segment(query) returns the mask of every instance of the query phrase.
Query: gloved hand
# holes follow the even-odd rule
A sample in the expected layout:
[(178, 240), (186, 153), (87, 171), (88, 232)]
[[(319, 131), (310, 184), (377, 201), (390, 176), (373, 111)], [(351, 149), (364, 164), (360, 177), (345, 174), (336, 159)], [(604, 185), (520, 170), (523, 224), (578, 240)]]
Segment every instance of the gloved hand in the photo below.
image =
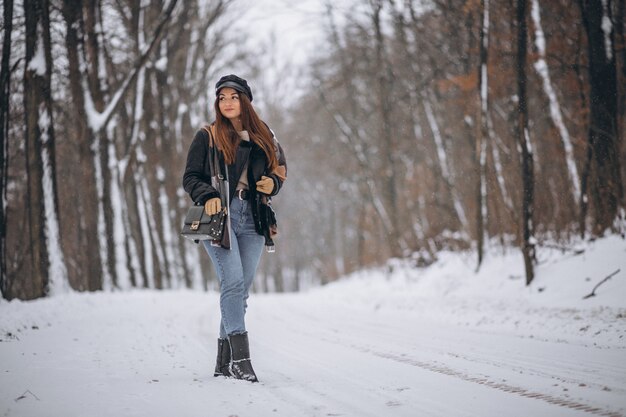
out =
[(272, 178), (266, 176), (262, 176), (261, 180), (260, 180), (256, 182), (256, 187), (257, 191), (266, 194), (270, 195), (274, 188), (274, 182)]
[(207, 200), (204, 206), (205, 210), (206, 215), (213, 215), (217, 213), (221, 210), (221, 199), (216, 197), (211, 199)]

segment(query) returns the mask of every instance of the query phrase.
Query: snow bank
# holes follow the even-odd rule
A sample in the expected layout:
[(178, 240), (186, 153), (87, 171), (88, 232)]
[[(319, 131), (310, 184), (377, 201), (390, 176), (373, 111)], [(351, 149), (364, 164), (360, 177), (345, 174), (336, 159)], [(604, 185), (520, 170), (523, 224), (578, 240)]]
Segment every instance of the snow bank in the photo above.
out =
[[(416, 269), (403, 262), (391, 263), (387, 268), (357, 272), (341, 280), (311, 291), (313, 297), (320, 296), (331, 302), (345, 302), (381, 311), (401, 311), (415, 315), (416, 319), (431, 320), (514, 334), (524, 337), (536, 337), (557, 340), (565, 339), (579, 343), (603, 346), (626, 346), (626, 241), (618, 236), (612, 236), (593, 242), (588, 242), (568, 251), (540, 248), (535, 280), (529, 287), (525, 286), (523, 259), (520, 250), (491, 250), (479, 271), (475, 272), (476, 258), (474, 253), (442, 252), (437, 263), (425, 269)], [(598, 287), (593, 298), (583, 299), (600, 281), (617, 270), (621, 271)]]

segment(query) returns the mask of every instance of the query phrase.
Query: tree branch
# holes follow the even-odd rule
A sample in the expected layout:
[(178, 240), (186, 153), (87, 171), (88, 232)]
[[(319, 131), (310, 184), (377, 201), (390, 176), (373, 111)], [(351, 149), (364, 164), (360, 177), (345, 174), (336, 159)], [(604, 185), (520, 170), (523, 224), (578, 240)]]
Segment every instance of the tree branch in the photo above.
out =
[(177, 3), (177, 0), (171, 0), (163, 18), (155, 30), (152, 42), (148, 48), (139, 58), (135, 64), (132, 72), (113, 96), (110, 103), (100, 115), (98, 124), (90, 120), (90, 127), (94, 133), (98, 133), (104, 129), (120, 104), (133, 83), (136, 79), (140, 70), (143, 68), (151, 53), (155, 50), (161, 39), (164, 33), (164, 29), (171, 17), (173, 10)]
[(596, 285), (593, 289), (591, 293), (583, 297), (583, 299), (587, 299), (591, 297), (596, 295), (595, 292), (596, 289), (602, 284), (607, 281), (612, 277), (618, 273), (619, 273), (621, 269), (618, 269), (606, 277)]

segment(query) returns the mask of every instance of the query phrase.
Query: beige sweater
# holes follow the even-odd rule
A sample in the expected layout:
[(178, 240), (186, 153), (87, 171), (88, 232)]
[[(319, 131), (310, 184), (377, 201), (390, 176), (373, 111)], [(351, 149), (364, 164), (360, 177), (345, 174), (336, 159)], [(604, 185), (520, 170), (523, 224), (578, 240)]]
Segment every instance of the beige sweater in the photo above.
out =
[[(239, 179), (236, 189), (238, 190), (242, 189), (243, 190), (248, 190), (249, 186), (247, 176), (248, 167), (249, 163), (247, 160), (245, 164), (240, 178)], [(245, 130), (238, 132), (239, 135), (242, 140), (246, 141), (250, 141), (249, 133)]]

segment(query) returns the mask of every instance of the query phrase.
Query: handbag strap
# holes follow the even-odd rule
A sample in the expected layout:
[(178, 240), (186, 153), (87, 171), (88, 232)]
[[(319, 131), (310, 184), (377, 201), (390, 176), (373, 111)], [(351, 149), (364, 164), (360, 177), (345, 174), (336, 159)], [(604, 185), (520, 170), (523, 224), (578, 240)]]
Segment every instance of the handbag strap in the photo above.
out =
[(224, 176), (221, 167), (220, 160), (218, 155), (216, 142), (215, 139), (215, 124), (210, 124), (212, 125), (202, 127), (207, 133), (209, 137), (209, 151), (211, 155), (212, 164), (210, 164), (210, 169), (211, 177), (216, 177), (220, 180), (224, 180)]

